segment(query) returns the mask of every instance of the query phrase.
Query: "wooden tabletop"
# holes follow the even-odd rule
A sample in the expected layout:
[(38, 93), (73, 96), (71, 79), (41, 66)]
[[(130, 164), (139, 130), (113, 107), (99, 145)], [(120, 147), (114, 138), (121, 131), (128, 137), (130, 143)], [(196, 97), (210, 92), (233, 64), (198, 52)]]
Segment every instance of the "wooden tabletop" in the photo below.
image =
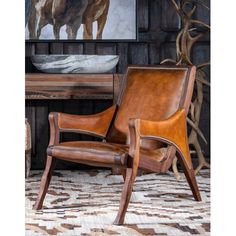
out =
[(25, 98), (33, 100), (36, 99), (38, 100), (43, 99), (116, 99), (122, 77), (122, 75), (116, 74), (58, 74), (28, 73), (25, 77)]

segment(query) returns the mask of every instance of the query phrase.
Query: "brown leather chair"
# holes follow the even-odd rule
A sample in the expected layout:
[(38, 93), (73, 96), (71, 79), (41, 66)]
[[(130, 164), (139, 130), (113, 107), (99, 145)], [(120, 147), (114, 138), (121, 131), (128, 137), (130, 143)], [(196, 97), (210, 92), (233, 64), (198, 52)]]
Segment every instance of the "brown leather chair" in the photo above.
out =
[[(186, 115), (188, 111), (192, 95), (194, 84), (196, 68), (192, 67), (185, 68), (181, 67), (138, 67), (133, 66), (129, 67), (123, 83), (117, 105), (114, 105), (105, 111), (94, 115), (73, 115), (61, 113), (49, 113), (50, 131), (50, 140), (47, 152), (48, 156), (45, 170), (41, 182), (39, 194), (33, 209), (41, 209), (45, 195), (47, 191), (55, 164), (57, 158), (69, 161), (81, 163), (94, 166), (117, 167), (123, 171), (124, 183), (118, 214), (115, 220), (114, 224), (123, 224), (126, 211), (129, 203), (133, 185), (137, 174), (138, 169), (160, 173), (168, 170), (176, 153), (183, 167), (185, 175), (192, 191), (195, 200), (201, 201), (201, 198), (193, 170), (188, 144), (186, 128)], [(102, 138), (104, 142), (88, 141), (60, 142), (59, 137), (61, 132), (74, 132), (87, 134)]]

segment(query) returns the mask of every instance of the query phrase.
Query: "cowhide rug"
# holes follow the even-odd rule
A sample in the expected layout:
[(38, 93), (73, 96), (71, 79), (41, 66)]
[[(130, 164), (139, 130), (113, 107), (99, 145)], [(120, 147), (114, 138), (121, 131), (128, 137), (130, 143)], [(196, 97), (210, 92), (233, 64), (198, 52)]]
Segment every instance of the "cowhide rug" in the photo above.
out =
[(39, 187), (42, 171), (32, 171), (30, 176), (26, 181), (26, 235), (32, 236), (41, 235), (75, 235), (90, 236), (99, 235), (103, 236), (108, 235), (156, 235), (160, 236), (171, 235), (175, 236), (196, 235), (210, 235), (210, 177), (209, 170), (202, 170), (200, 174), (197, 178), (203, 201), (199, 202), (194, 201), (188, 185), (183, 174), (181, 180), (177, 181), (171, 171), (166, 174), (149, 174), (137, 177), (128, 211), (126, 215), (124, 226), (116, 226), (112, 224), (115, 218), (118, 209), (123, 182), (122, 177), (117, 175), (111, 175), (109, 170), (92, 170), (88, 171), (55, 171), (51, 181), (48, 193), (45, 198), (43, 210), (35, 211), (31, 209), (36, 199)]

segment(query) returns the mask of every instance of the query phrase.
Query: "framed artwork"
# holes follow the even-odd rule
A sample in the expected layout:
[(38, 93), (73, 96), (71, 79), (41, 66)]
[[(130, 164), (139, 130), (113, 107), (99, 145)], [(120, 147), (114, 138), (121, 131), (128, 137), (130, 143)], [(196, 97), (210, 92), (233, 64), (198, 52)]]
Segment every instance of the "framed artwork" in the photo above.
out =
[(110, 41), (125, 40), (137, 40), (137, 18), (136, 13), (137, 5), (136, 0), (25, 0), (25, 40), (76, 40), (106, 40)]

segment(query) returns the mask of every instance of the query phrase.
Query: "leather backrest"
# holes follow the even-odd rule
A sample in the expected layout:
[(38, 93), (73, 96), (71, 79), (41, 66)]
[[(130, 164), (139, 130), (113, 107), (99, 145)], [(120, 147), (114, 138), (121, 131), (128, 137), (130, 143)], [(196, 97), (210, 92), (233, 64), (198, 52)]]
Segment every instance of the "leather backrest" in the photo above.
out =
[[(129, 144), (128, 129), (128, 120), (131, 118), (138, 118), (155, 121), (163, 120), (168, 118), (180, 108), (185, 108), (187, 114), (192, 95), (195, 75), (195, 67), (190, 67), (186, 68), (180, 67), (129, 67), (127, 71), (126, 77), (123, 82), (123, 88), (120, 93), (120, 97), (118, 101), (118, 110), (112, 126), (106, 140), (112, 142)], [(143, 146), (149, 147), (153, 146), (150, 141), (149, 145), (143, 144)], [(158, 146), (156, 143), (154, 146)]]

